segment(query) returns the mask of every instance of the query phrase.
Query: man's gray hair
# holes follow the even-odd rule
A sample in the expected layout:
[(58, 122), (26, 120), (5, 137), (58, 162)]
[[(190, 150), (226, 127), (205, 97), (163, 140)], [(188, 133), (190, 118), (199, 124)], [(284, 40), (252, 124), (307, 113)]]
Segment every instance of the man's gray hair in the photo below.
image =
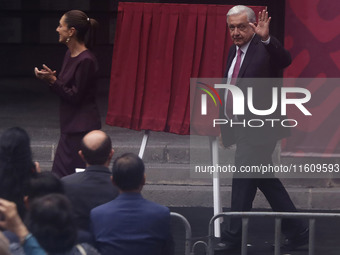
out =
[(256, 22), (256, 16), (253, 10), (250, 8), (246, 6), (242, 5), (239, 5), (232, 7), (228, 12), (226, 16), (227, 16), (227, 20), (228, 22), (228, 17), (234, 15), (238, 15), (244, 13), (246, 13), (247, 17), (249, 22), (253, 23)]

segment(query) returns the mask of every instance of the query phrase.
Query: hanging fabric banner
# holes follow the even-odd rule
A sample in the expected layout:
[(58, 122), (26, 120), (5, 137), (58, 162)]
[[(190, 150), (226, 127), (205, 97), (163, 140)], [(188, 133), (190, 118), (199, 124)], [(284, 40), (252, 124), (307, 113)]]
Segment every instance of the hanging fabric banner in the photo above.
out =
[[(333, 79), (340, 75), (340, 6), (338, 0), (286, 0), (286, 7), (285, 30), (285, 46), (291, 53), (293, 60), (292, 64), (285, 70), (284, 78), (314, 78), (304, 87), (311, 92), (311, 99), (307, 109), (312, 113), (312, 117), (299, 119), (299, 125), (292, 129), (292, 135), (282, 145), (282, 156), (340, 157), (340, 99), (339, 101), (340, 90), (339, 81)], [(296, 108), (288, 112), (288, 116), (296, 117)]]
[[(226, 24), (226, 14), (232, 6), (226, 5), (174, 4), (149, 3), (120, 3), (118, 9), (117, 24), (112, 63), (108, 111), (106, 121), (108, 125), (123, 127), (136, 130), (147, 130), (168, 132), (186, 135), (190, 133), (190, 78), (204, 77), (217, 78), (223, 75), (228, 50), (232, 43)], [(255, 7), (254, 10), (257, 14), (262, 7)]]

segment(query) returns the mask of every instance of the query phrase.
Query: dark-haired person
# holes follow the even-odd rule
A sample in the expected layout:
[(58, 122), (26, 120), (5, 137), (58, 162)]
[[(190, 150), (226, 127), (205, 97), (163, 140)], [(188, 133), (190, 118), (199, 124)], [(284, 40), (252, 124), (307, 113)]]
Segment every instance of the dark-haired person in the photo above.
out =
[(40, 171), (39, 164), (32, 161), (32, 153), (30, 145), (30, 139), (26, 131), (19, 127), (13, 127), (4, 131), (0, 138), (0, 197), (16, 203), (19, 214), (23, 219), (25, 213), (24, 198), (28, 190), (28, 183), (30, 178), (36, 175), (37, 172)]
[(91, 212), (91, 224), (97, 247), (102, 255), (107, 255), (111, 254), (120, 255), (133, 255), (137, 254), (160, 255), (173, 254), (172, 240), (170, 232), (170, 213), (168, 208), (145, 199), (141, 196), (141, 191), (145, 183), (144, 164), (142, 160), (136, 155), (131, 153), (126, 153), (116, 159), (113, 164), (112, 173), (112, 183), (119, 188), (120, 194), (115, 200), (95, 208)]
[(26, 255), (38, 255), (42, 254), (57, 255), (81, 255), (85, 254), (90, 255), (99, 255), (98, 251), (93, 247), (86, 243), (77, 244), (77, 228), (72, 215), (72, 207), (69, 201), (64, 195), (58, 194), (51, 194), (35, 199), (32, 203), (30, 212), (28, 213), (27, 222), (27, 229), (16, 212), (16, 207), (14, 203), (6, 200), (0, 199), (0, 211), (4, 215), (4, 219), (0, 222), (0, 226), (5, 228), (17, 234), (23, 246)]
[[(39, 172), (34, 176), (30, 178), (27, 184), (27, 191), (23, 199), (25, 207), (28, 212), (32, 203), (34, 199), (53, 193), (64, 194), (63, 186), (59, 178), (54, 175), (53, 173), (49, 172)], [(7, 237), (11, 244), (11, 248), (14, 248), (15, 245), (20, 247), (19, 242), (19, 237), (15, 233), (8, 231), (4, 231), (5, 236)], [(86, 240), (87, 243), (93, 239), (88, 238), (88, 239), (83, 238), (81, 241)]]
[(51, 90), (60, 97), (60, 124), (61, 134), (53, 164), (52, 171), (60, 177), (74, 173), (76, 168), (84, 168), (85, 164), (81, 159), (78, 154), (82, 137), (89, 131), (101, 128), (101, 122), (99, 113), (95, 98), (97, 86), (96, 81), (98, 66), (97, 59), (90, 50), (95, 38), (95, 29), (98, 24), (94, 19), (88, 17), (84, 12), (77, 10), (67, 11), (62, 17), (56, 30), (59, 34), (59, 42), (64, 44), (69, 48), (66, 52), (60, 73), (58, 75), (44, 64), (42, 69), (35, 68), (35, 73), (36, 77), (48, 83)]
[[(38, 241), (42, 248), (50, 255), (56, 254), (61, 255), (75, 255), (79, 254), (96, 255), (100, 254), (90, 245), (86, 243), (77, 244), (77, 227), (73, 217), (73, 213), (71, 203), (64, 195), (58, 194), (50, 194), (36, 199), (32, 203), (30, 211), (28, 215), (28, 221), (27, 225), (29, 230)], [(81, 252), (85, 250), (85, 253)]]
[(86, 164), (86, 168), (84, 172), (76, 173), (66, 176), (61, 179), (64, 186), (66, 196), (69, 198), (73, 206), (77, 225), (81, 229), (85, 231), (89, 231), (90, 213), (91, 209), (112, 200), (118, 196), (118, 189), (112, 185), (111, 178), (111, 172), (108, 168), (112, 157), (114, 153), (110, 137), (102, 131), (98, 130), (94, 130), (85, 135), (81, 143), (79, 154)]
[(29, 182), (28, 183), (28, 190), (24, 198), (25, 205), (27, 210), (29, 211), (30, 205), (33, 201), (33, 200), (46, 195), (55, 193), (58, 194), (64, 194), (64, 188), (62, 183), (61, 180), (52, 173), (47, 171), (43, 172), (41, 172), (36, 174), (34, 177), (30, 178)]

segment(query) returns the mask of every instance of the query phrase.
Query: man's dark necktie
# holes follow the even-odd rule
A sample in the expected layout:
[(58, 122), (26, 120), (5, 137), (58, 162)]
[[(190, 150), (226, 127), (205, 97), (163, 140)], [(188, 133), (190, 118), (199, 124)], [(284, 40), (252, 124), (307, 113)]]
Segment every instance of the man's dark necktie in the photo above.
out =
[[(236, 61), (232, 75), (231, 79), (230, 84), (235, 85), (239, 72), (241, 64), (241, 58), (243, 51), (239, 48), (237, 52), (237, 57)], [(229, 90), (227, 95), (226, 112), (229, 119), (232, 119), (233, 117), (233, 99), (232, 95), (230, 91)]]

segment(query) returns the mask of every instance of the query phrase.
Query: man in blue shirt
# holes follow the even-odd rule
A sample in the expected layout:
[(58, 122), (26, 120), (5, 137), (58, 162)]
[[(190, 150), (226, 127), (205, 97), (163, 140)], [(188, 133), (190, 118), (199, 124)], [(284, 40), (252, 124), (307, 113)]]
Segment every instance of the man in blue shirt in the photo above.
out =
[(102, 255), (110, 254), (121, 255), (133, 255), (138, 254), (159, 255), (172, 254), (170, 227), (170, 213), (168, 208), (147, 200), (142, 197), (141, 192), (145, 183), (144, 164), (142, 160), (136, 155), (131, 153), (126, 153), (116, 159), (113, 164), (112, 173), (112, 183), (119, 188), (120, 194), (116, 199), (95, 208), (91, 212), (91, 221), (93, 233), (97, 247)]

